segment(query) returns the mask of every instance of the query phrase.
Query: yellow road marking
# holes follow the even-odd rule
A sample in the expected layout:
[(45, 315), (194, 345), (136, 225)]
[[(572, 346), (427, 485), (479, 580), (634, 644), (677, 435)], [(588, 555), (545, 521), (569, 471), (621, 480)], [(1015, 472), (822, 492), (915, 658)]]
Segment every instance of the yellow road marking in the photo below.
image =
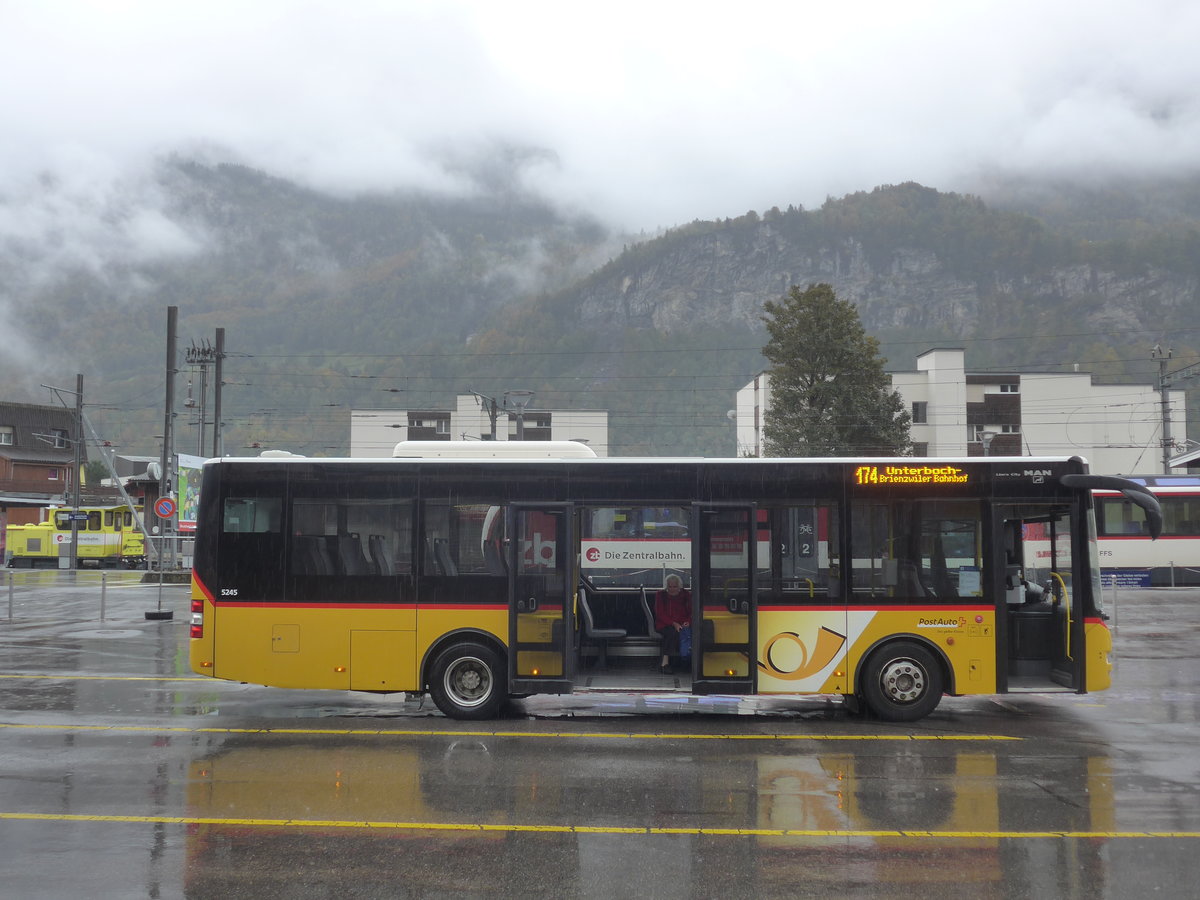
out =
[(564, 731), (542, 732), (479, 730), (270, 728), (198, 727), (154, 725), (95, 725), (68, 723), (0, 723), (0, 728), (36, 730), (129, 733), (241, 734), (282, 735), (352, 735), (402, 737), (455, 737), (520, 738), (679, 740), (782, 741), (926, 741), (959, 742), (1023, 741), (1020, 737), (999, 735), (867, 734), (776, 733), (760, 734), (719, 733), (715, 734), (654, 732), (606, 732)]
[(462, 823), (244, 818), (223, 818), (188, 816), (95, 815), (51, 813), (0, 812), (0, 820), (105, 823), (194, 825), (290, 828), (334, 828), (409, 831), (442, 831), (492, 833), (538, 832), (545, 833), (790, 837), (799, 838), (900, 838), (941, 840), (1059, 838), (1095, 839), (1200, 839), (1200, 831), (943, 831), (874, 829), (868, 830), (837, 829), (823, 830), (755, 828), (653, 827)]
[(213, 679), (201, 676), (120, 676), (114, 675), (92, 676), (66, 673), (60, 674), (46, 673), (34, 674), (0, 674), (0, 679), (19, 679), (38, 680), (42, 679), (84, 681), (153, 681), (176, 682), (191, 682), (213, 684)]

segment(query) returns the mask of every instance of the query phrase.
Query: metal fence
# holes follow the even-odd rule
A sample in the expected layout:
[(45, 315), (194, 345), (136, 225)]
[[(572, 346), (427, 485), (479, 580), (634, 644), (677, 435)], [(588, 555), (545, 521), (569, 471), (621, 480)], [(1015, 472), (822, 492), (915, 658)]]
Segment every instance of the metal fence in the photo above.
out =
[(0, 569), (0, 587), (4, 620), (10, 624), (16, 621), (94, 620), (105, 621), (111, 616), (112, 592), (121, 589), (121, 616), (128, 617), (131, 596), (128, 589), (135, 586), (139, 588), (136, 597), (147, 619), (172, 619), (174, 612), (172, 606), (178, 606), (178, 591), (170, 592), (164, 601), (164, 589), (187, 584), (191, 580), (186, 570), (145, 572), (136, 570), (98, 570), (14, 569)]

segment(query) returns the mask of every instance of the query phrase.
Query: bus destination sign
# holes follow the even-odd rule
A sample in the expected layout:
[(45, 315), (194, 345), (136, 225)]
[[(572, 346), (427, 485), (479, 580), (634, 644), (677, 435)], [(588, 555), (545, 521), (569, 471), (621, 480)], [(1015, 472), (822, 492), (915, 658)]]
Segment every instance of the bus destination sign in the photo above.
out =
[(921, 465), (890, 465), (865, 465), (857, 467), (854, 472), (855, 484), (860, 485), (938, 484), (965, 484), (969, 480), (966, 470), (950, 465), (939, 466)]

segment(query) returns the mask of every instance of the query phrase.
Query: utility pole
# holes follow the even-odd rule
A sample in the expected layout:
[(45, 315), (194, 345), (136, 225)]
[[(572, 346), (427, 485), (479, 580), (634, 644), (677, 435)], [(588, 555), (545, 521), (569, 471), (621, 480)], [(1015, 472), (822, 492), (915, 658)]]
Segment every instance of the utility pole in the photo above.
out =
[(497, 437), (498, 404), (495, 398), (474, 391), (470, 391), (480, 402), (482, 409), (486, 412), (489, 417), (490, 425), (490, 440), (495, 441)]
[(1167, 363), (1173, 353), (1173, 349), (1169, 348), (1164, 352), (1160, 345), (1156, 344), (1152, 349), (1151, 358), (1159, 361), (1159, 384), (1161, 415), (1162, 472), (1169, 475), (1170, 471), (1169, 459), (1172, 444), (1171, 431), (1171, 420), (1167, 371)]
[(1167, 361), (1171, 358), (1173, 351), (1170, 347), (1164, 352), (1160, 345), (1155, 345), (1151, 352), (1151, 358), (1159, 361), (1158, 387), (1160, 394), (1162, 445), (1162, 466), (1164, 474), (1170, 474), (1170, 453), (1174, 444), (1171, 435), (1171, 414), (1169, 396), (1169, 391), (1175, 384), (1197, 377), (1200, 373), (1200, 363), (1190, 365), (1171, 373), (1166, 372)]
[(516, 414), (516, 440), (524, 440), (524, 413), (534, 396), (534, 392), (526, 390), (513, 390), (504, 392), (502, 402), (498, 402), (495, 398), (473, 391), (468, 391), (480, 401), (482, 409), (488, 414), (490, 422), (490, 440), (497, 441), (497, 419), (500, 411)]
[[(174, 385), (176, 373), (176, 335), (178, 308), (170, 305), (167, 309), (167, 337), (165, 377), (165, 411), (160, 471), (159, 476), (159, 498), (168, 497), (170, 492), (170, 467), (172, 462), (174, 402)], [(167, 535), (173, 531), (171, 519), (163, 519), (160, 531), (160, 548)], [(160, 550), (160, 573), (162, 555)]]
[(221, 433), (222, 427), (222, 389), (225, 330), (224, 328), (217, 328), (215, 332), (214, 395), (212, 458), (223, 456), (223, 450)]

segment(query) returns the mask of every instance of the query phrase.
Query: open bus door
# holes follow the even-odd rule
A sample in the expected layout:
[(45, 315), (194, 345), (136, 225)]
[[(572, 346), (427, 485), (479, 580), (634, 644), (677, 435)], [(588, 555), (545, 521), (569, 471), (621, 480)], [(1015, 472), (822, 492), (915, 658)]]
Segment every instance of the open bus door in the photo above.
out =
[(512, 693), (569, 693), (571, 689), (574, 631), (574, 586), (577, 580), (570, 504), (513, 504), (508, 507), (509, 599), (509, 688)]
[(755, 506), (699, 506), (694, 507), (693, 586), (693, 692), (700, 694), (725, 693), (751, 693), (755, 692), (756, 602), (755, 578), (757, 539), (757, 522)]
[(1077, 558), (1084, 541), (1075, 539), (1070, 504), (1032, 502), (997, 505), (994, 526), (1003, 539), (995, 543), (1002, 563), (994, 567), (996, 596), (1000, 598), (998, 614), (1003, 620), (1001, 658), (1008, 662), (998, 666), (998, 680), (1010, 690), (1081, 690), (1084, 683), (1085, 591), (1072, 575), (1078, 570), (1086, 575), (1088, 560)]

